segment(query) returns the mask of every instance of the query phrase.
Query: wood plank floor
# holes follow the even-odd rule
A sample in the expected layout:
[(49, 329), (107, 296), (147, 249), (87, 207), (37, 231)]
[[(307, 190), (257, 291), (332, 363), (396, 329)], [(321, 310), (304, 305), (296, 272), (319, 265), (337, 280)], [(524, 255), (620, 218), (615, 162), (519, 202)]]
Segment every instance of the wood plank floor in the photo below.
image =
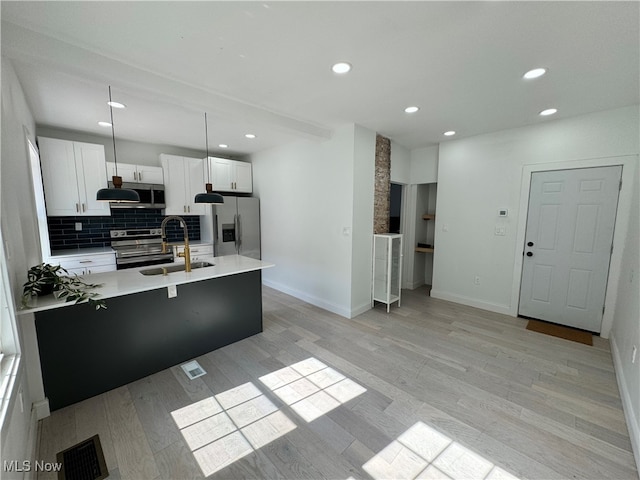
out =
[[(264, 332), (196, 359), (208, 373), (191, 381), (177, 366), (53, 413), (39, 423), (38, 460), (54, 461), (56, 452), (99, 433), (111, 479), (283, 478), (302, 479), (392, 478), (449, 479), (638, 479), (607, 340), (596, 337), (592, 347), (525, 330), (526, 321), (430, 298), (425, 289), (403, 292), (402, 307), (393, 306), (390, 315), (383, 304), (350, 321), (269, 288), (264, 288)], [(38, 478), (54, 478), (52, 474), (40, 473)]]

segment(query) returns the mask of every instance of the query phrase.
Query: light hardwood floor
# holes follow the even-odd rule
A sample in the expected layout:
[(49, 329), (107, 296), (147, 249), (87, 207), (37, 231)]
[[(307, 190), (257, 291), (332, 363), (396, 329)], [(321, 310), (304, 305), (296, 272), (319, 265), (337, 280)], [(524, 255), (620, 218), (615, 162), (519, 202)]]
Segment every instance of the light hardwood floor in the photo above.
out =
[[(424, 289), (403, 292), (402, 307), (393, 306), (389, 315), (382, 304), (350, 321), (269, 288), (264, 288), (264, 332), (197, 358), (208, 374), (191, 381), (177, 366), (53, 413), (39, 423), (38, 460), (54, 461), (55, 453), (99, 433), (111, 479), (156, 479), (241, 478), (345, 479), (349, 478), (638, 479), (607, 340), (596, 337), (592, 347), (524, 330), (526, 321), (430, 298)], [(55, 478), (42, 473), (38, 478)]]

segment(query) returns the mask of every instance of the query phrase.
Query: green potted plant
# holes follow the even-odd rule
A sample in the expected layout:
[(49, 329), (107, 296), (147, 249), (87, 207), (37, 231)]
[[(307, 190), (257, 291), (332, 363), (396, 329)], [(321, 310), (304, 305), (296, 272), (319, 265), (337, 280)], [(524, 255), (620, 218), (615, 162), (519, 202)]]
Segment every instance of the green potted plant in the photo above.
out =
[(78, 303), (87, 302), (97, 309), (106, 308), (104, 300), (95, 298), (98, 294), (87, 290), (99, 287), (99, 284), (92, 284), (85, 282), (76, 275), (70, 276), (68, 271), (60, 266), (56, 266), (45, 263), (34, 266), (29, 269), (27, 274), (28, 280), (23, 286), (22, 306), (26, 309), (29, 305), (29, 300), (34, 296), (43, 296), (53, 293), (56, 298), (64, 298), (66, 302), (73, 302)]

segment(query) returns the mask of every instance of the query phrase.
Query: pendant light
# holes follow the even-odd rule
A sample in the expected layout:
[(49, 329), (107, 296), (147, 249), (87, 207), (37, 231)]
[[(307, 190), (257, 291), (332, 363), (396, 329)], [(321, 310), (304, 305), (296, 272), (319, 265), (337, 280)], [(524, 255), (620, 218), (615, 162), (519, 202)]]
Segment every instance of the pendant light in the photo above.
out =
[[(224, 197), (218, 193), (214, 193), (212, 184), (210, 183), (206, 183), (206, 193), (199, 193), (195, 195), (194, 203), (220, 204), (224, 204)], [(205, 130), (206, 152), (206, 156), (205, 160), (206, 162), (207, 178), (208, 182), (210, 182), (210, 168), (208, 164), (209, 160), (208, 141), (208, 135), (207, 116), (206, 111), (204, 115), (205, 119)]]
[(114, 155), (114, 160), (115, 170), (112, 179), (113, 188), (105, 188), (98, 190), (96, 197), (96, 201), (115, 202), (120, 202), (139, 203), (140, 199), (139, 194), (134, 190), (122, 188), (122, 177), (118, 176), (117, 167), (116, 145), (114, 128), (112, 100), (111, 95), (111, 88), (109, 85), (109, 103), (111, 122), (112, 135)]

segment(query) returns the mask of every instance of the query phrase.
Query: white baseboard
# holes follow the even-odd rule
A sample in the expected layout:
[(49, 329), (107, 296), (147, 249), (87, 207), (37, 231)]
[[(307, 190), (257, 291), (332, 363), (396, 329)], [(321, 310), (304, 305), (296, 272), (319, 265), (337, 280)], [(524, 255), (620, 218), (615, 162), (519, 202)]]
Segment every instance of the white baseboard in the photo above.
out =
[(364, 304), (357, 308), (351, 310), (351, 316), (348, 318), (353, 318), (371, 309), (372, 308), (371, 303), (372, 302), (366, 302), (368, 303)]
[(266, 279), (263, 276), (263, 284), (311, 304), (347, 318), (351, 318), (352, 313), (350, 309), (334, 304), (323, 299), (295, 289), (283, 284)]
[[(27, 458), (31, 461), (31, 465), (34, 465), (37, 460), (41, 460), (37, 457), (38, 451), (38, 421), (36, 409), (32, 407), (30, 414), (29, 429), (26, 450)], [(26, 474), (25, 478), (27, 479), (36, 478), (35, 471), (33, 471)]]
[(510, 307), (506, 305), (496, 304), (485, 302), (475, 299), (463, 296), (440, 291), (433, 288), (430, 293), (431, 297), (449, 301), (497, 313), (513, 316), (513, 314)]
[(640, 473), (640, 427), (637, 416), (640, 412), (634, 411), (634, 404), (632, 400), (624, 377), (622, 374), (622, 361), (619, 350), (616, 343), (615, 337), (613, 334), (610, 338), (614, 368), (618, 385), (620, 392), (623, 405), (623, 409), (629, 433), (637, 469)]

